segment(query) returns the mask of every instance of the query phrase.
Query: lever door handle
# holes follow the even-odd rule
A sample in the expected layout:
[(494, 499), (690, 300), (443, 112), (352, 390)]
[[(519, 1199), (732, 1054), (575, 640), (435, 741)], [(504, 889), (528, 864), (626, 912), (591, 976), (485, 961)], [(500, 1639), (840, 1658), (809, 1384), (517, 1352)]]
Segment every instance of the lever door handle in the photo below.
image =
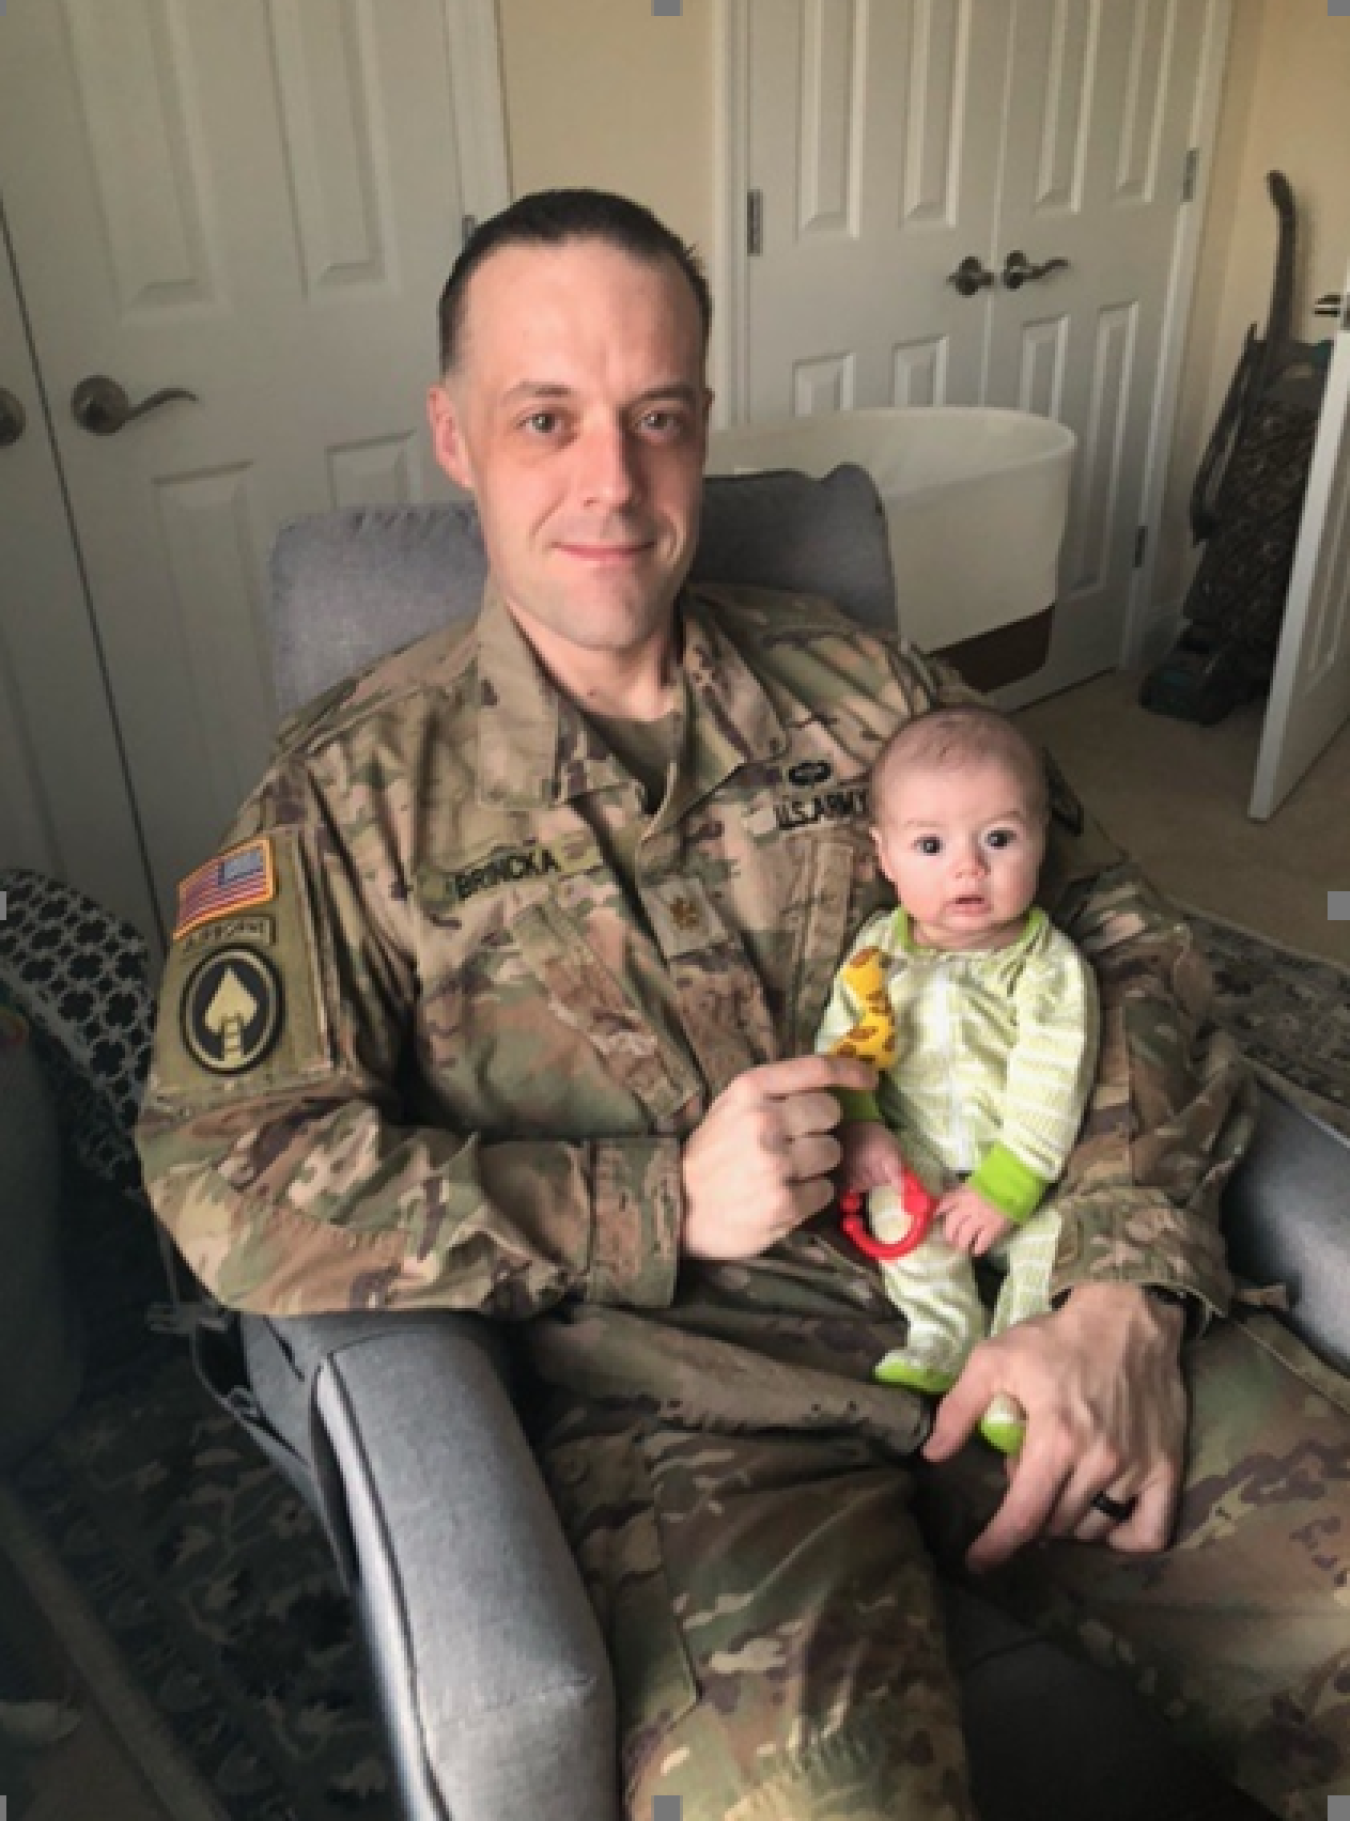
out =
[(1040, 264), (1032, 263), (1021, 250), (1013, 250), (1008, 254), (1002, 274), (1002, 281), (1005, 287), (1011, 290), (1020, 289), (1025, 283), (1039, 281), (1057, 270), (1067, 270), (1071, 262), (1061, 257), (1054, 257)]
[(26, 413), (20, 399), (6, 388), (0, 388), (0, 447), (8, 447), (18, 442), (24, 433), (26, 426)]
[(969, 255), (962, 259), (955, 270), (948, 275), (947, 282), (953, 285), (961, 296), (968, 297), (977, 295), (980, 290), (992, 287), (995, 282), (995, 274), (983, 266), (981, 259), (976, 255)]
[(79, 425), (91, 434), (103, 436), (117, 434), (131, 421), (143, 417), (174, 400), (188, 400), (198, 402), (196, 394), (180, 387), (163, 388), (153, 393), (133, 407), (124, 387), (105, 375), (91, 375), (82, 380), (75, 386), (71, 399), (72, 414)]

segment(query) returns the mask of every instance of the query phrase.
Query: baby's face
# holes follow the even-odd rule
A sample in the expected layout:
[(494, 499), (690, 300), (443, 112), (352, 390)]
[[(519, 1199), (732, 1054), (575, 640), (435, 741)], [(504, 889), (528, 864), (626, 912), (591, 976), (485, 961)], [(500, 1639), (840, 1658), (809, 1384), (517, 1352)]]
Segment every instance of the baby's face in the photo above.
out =
[(1045, 819), (1029, 801), (1024, 783), (1010, 768), (990, 759), (955, 768), (909, 766), (893, 772), (882, 801), (874, 802), (874, 838), (883, 870), (909, 914), (917, 941), (944, 950), (989, 949), (1003, 946), (1021, 934), (1024, 915), (1033, 900), (1045, 844)]

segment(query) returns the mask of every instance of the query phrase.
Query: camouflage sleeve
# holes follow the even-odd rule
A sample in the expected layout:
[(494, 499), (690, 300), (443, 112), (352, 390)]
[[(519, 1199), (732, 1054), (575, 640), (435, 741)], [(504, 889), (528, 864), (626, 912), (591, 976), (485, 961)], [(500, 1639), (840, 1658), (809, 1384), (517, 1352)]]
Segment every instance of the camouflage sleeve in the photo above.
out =
[(416, 977), (393, 907), (382, 908), (363, 889), (338, 840), (314, 817), (277, 824), (266, 791), (239, 821), (223, 854), (189, 882), (206, 914), (181, 921), (166, 968), (154, 1062), (137, 1137), (153, 1204), (198, 1277), (228, 1305), (274, 1316), (385, 1307), (446, 1306), (523, 1319), (569, 1295), (632, 1306), (664, 1306), (673, 1296), (682, 1199), (678, 1140), (671, 1137), (502, 1141), (420, 1120), (403, 1093)]
[(1219, 1197), (1250, 1136), (1254, 1117), (1254, 1086), (1233, 1040), (1211, 1021), (1212, 983), (1207, 965), (1185, 920), (1152, 889), (1132, 863), (1121, 862), (1068, 886), (1054, 916), (1090, 960), (1099, 986), (1101, 1039), (1099, 1067), (1081, 1136), (1069, 1160), (1058, 1203), (1064, 1226), (1051, 1290), (1058, 1295), (1083, 1282), (1106, 1279), (1168, 1286), (1189, 1292), (1210, 1314), (1226, 1311), (1232, 1288), (1219, 1221)]
[(941, 706), (951, 706), (963, 703), (987, 703), (988, 698), (965, 682), (953, 665), (944, 658), (923, 652), (916, 647), (906, 643), (899, 648), (899, 660), (905, 681), (911, 691), (916, 681), (927, 699), (923, 706), (924, 711)]

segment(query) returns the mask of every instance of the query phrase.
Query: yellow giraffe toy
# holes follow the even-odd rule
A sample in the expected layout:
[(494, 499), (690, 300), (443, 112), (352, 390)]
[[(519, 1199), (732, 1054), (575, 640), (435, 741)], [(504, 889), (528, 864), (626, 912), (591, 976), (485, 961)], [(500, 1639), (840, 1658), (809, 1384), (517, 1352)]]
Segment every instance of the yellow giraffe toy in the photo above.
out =
[(831, 1053), (860, 1059), (871, 1063), (880, 1071), (893, 1068), (898, 1056), (898, 1036), (887, 989), (887, 975), (882, 951), (875, 946), (866, 946), (858, 950), (842, 968), (842, 978), (864, 1007), (863, 1015), (832, 1047)]
[[(842, 969), (842, 977), (864, 1008), (861, 1017), (832, 1045), (829, 1053), (861, 1059), (884, 1071), (894, 1066), (898, 1056), (898, 1034), (887, 988), (887, 977), (884, 953), (873, 945), (857, 950)], [(864, 1198), (856, 1191), (846, 1191), (840, 1198), (843, 1231), (866, 1256), (878, 1260), (895, 1260), (914, 1250), (927, 1235), (937, 1202), (916, 1175), (905, 1167), (901, 1203), (912, 1224), (899, 1241), (883, 1242), (875, 1237), (865, 1223), (862, 1212)]]

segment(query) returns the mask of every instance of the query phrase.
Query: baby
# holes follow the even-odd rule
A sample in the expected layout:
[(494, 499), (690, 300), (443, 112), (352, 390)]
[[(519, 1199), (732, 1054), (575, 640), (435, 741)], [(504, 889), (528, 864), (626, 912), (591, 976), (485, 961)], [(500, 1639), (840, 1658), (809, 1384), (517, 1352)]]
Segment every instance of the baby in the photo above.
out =
[[(949, 1390), (988, 1325), (971, 1262), (986, 1256), (1006, 1272), (992, 1321), (993, 1333), (1046, 1309), (1060, 1222), (1045, 1198), (1060, 1176), (1078, 1132), (1096, 1069), (1097, 1005), (1092, 973), (1073, 945), (1033, 903), (1048, 830), (1048, 794), (1043, 766), (1031, 745), (1006, 718), (983, 706), (963, 705), (921, 715), (893, 736), (875, 763), (871, 789), (874, 838), (882, 871), (895, 888), (899, 904), (865, 923), (837, 980), (816, 1044), (819, 1051), (862, 1054), (880, 1065), (876, 1095), (842, 1094), (842, 1187), (866, 1193), (871, 1230), (884, 1242), (901, 1238), (909, 1223), (898, 1193), (905, 1164), (937, 1198), (933, 1230), (913, 1251), (881, 1266), (889, 1295), (909, 1322), (905, 1345), (885, 1354), (875, 1376), (934, 1395)], [(986, 1439), (1006, 1453), (1017, 1452), (1023, 1438), (1022, 1413), (1010, 1399), (999, 1398), (980, 1424)]]

